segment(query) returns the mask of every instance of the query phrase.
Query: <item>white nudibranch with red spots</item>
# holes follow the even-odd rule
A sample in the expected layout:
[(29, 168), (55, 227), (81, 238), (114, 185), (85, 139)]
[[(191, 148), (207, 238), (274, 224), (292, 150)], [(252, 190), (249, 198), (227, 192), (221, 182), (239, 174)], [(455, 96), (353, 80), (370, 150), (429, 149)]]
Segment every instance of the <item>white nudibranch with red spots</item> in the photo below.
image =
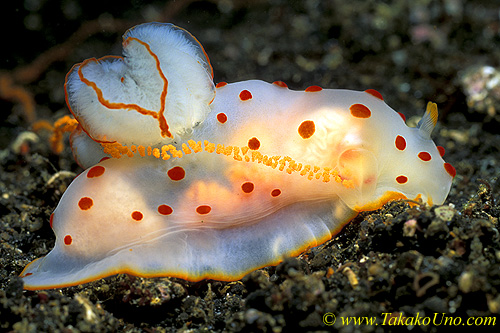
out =
[(87, 170), (77, 177), (65, 192), (50, 221), (56, 236), (56, 245), (49, 254), (30, 263), (21, 274), (26, 289), (47, 289), (76, 285), (119, 273), (126, 273), (144, 277), (169, 276), (195, 281), (203, 279), (236, 280), (253, 270), (278, 263), (288, 256), (295, 256), (328, 240), (361, 211), (373, 210), (394, 199), (419, 199), (430, 205), (444, 203), (456, 170), (443, 160), (444, 149), (436, 146), (429, 137), (437, 122), (437, 106), (431, 102), (416, 129), (406, 126), (404, 118), (384, 103), (382, 96), (375, 90), (357, 91), (328, 89), (312, 86), (303, 91), (292, 91), (280, 80), (272, 84), (254, 80), (214, 86), (211, 66), (203, 48), (190, 33), (171, 24), (147, 23), (130, 29), (123, 37), (123, 56), (87, 60), (74, 66), (67, 76), (65, 87), (68, 105), (79, 125), (70, 138), (76, 160)]

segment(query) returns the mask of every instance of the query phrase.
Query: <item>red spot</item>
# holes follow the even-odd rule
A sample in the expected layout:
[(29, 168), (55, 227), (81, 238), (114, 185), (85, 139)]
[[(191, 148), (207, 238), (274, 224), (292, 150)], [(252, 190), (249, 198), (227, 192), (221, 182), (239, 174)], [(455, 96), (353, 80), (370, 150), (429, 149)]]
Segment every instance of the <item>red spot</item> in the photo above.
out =
[(110, 159), (110, 157), (108, 156), (104, 156), (106, 157), (101, 158), (99, 162), (99, 163), (105, 160)]
[(288, 88), (287, 84), (282, 81), (274, 81), (273, 84), (283, 88)]
[(87, 197), (84, 197), (79, 200), (78, 205), (79, 206), (81, 210), (86, 210), (90, 209), (93, 205), (93, 201), (91, 198)]
[(452, 165), (448, 163), (444, 163), (444, 167), (447, 173), (453, 178), (456, 176), (456, 170)]
[(71, 245), (72, 243), (72, 237), (70, 235), (66, 235), (64, 238), (64, 244), (67, 245)]
[(123, 83), (124, 81), (124, 77), (121, 77), (120, 81)]
[(173, 210), (170, 206), (163, 204), (158, 207), (158, 212), (162, 215), (168, 215), (172, 214)]
[(215, 87), (218, 88), (219, 88), (223, 87), (227, 85), (227, 82), (221, 82), (217, 83)]
[(404, 114), (400, 112), (397, 112), (401, 118), (402, 118), (404, 122), (406, 122), (406, 118)]
[(246, 182), (241, 185), (241, 187), (243, 192), (246, 193), (251, 193), (254, 189), (254, 184), (251, 182)]
[(281, 194), (281, 190), (279, 189), (275, 189), (271, 191), (271, 196), (276, 197), (280, 195)]
[(419, 158), (423, 161), (430, 161), (431, 159), (431, 155), (427, 152), (420, 152), (418, 155)]
[(260, 146), (260, 142), (257, 138), (253, 137), (254, 138), (249, 139), (248, 143), (248, 147), (252, 150), (258, 150)]
[(211, 207), (207, 205), (201, 205), (196, 208), (196, 212), (199, 214), (203, 214), (201, 215), (207, 214), (211, 211)]
[(93, 178), (101, 176), (105, 171), (105, 168), (102, 166), (95, 166), (90, 169), (89, 170), (87, 174), (87, 178)]
[(408, 180), (409, 179), (405, 176), (401, 175), (397, 177), (396, 176), (396, 180), (399, 184), (403, 184), (407, 182)]
[(395, 143), (396, 148), (401, 151), (405, 150), (406, 146), (406, 141), (402, 136), (398, 135), (396, 138)]
[(224, 123), (227, 121), (227, 115), (224, 113), (218, 113), (217, 116), (217, 120), (221, 123), (223, 124)]
[(438, 151), (441, 157), (443, 157), (445, 153), (445, 148), (441, 146), (437, 146)]
[(315, 124), (314, 122), (310, 120), (305, 120), (307, 121), (303, 121), (299, 127), (298, 130), (299, 135), (304, 139), (308, 139), (309, 138), (314, 134), (315, 130)]
[(306, 91), (304, 92), (318, 92), (324, 89), (319, 86), (315, 85), (311, 86), (310, 86), (304, 90)]
[(371, 116), (371, 112), (367, 107), (362, 104), (354, 104), (352, 105), (351, 105), (349, 109), (350, 109), (351, 115), (357, 118), (368, 118)]
[(49, 223), (51, 228), (53, 228), (53, 222), (54, 214), (53, 212), (50, 216), (50, 218)]
[(143, 215), (142, 213), (138, 211), (134, 211), (131, 215), (131, 216), (134, 220), (139, 221), (143, 219)]
[(252, 95), (250, 91), (246, 90), (244, 90), (240, 92), (239, 96), (240, 100), (244, 101), (252, 99)]
[(185, 171), (182, 167), (176, 166), (167, 171), (167, 173), (171, 180), (176, 181), (182, 180), (185, 176)]
[(365, 92), (383, 101), (383, 97), (380, 92), (376, 91), (378, 90), (371, 89), (367, 89), (366, 91), (365, 89)]

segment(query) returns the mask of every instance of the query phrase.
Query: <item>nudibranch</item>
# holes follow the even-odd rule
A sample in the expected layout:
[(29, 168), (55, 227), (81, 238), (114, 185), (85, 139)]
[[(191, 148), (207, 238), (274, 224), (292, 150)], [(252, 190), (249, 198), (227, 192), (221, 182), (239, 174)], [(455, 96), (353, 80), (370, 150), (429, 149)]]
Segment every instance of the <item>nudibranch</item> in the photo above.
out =
[(74, 66), (67, 76), (65, 86), (67, 103), (78, 124), (70, 139), (75, 158), (85, 170), (69, 186), (50, 219), (56, 238), (55, 247), (49, 254), (30, 263), (21, 274), (26, 289), (42, 289), (66, 287), (121, 273), (147, 277), (169, 276), (195, 281), (203, 279), (236, 280), (253, 270), (278, 263), (288, 256), (295, 256), (330, 239), (361, 211), (373, 210), (394, 199), (418, 199), (430, 205), (444, 203), (456, 170), (443, 160), (444, 149), (435, 145), (430, 136), (437, 122), (437, 106), (430, 102), (417, 128), (406, 127), (404, 117), (385, 104), (381, 94), (374, 90), (357, 91), (330, 89), (312, 86), (302, 91), (292, 91), (281, 81), (271, 83), (255, 80), (214, 85), (212, 68), (203, 47), (189, 32), (171, 24), (147, 23), (132, 28), (123, 35), (123, 57), (92, 58)]

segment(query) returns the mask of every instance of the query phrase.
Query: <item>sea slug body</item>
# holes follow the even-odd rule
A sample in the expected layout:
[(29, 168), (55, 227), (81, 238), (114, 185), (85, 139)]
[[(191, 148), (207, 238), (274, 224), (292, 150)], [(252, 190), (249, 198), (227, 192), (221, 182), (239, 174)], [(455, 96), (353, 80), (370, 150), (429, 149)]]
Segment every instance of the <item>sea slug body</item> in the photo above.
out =
[(418, 126), (410, 129), (398, 113), (385, 104), (381, 94), (374, 90), (359, 91), (328, 89), (312, 86), (302, 91), (292, 91), (281, 80), (271, 84), (256, 80), (214, 85), (211, 65), (203, 48), (189, 32), (170, 24), (146, 23), (128, 30), (123, 37), (123, 57), (92, 58), (74, 66), (67, 75), (65, 87), (68, 106), (79, 124), (70, 137), (75, 159), (85, 170), (70, 185), (51, 217), (51, 225), (56, 235), (56, 245), (49, 254), (30, 263), (21, 274), (26, 289), (60, 288), (83, 283), (119, 273), (127, 273), (144, 277), (169, 276), (195, 281), (203, 279), (236, 280), (253, 270), (278, 263), (288, 256), (293, 256), (328, 240), (360, 212), (376, 209), (392, 199), (420, 199), (429, 205), (444, 203), (456, 170), (442, 159), (442, 147), (437, 147), (429, 137), (437, 122), (437, 106), (431, 102)]

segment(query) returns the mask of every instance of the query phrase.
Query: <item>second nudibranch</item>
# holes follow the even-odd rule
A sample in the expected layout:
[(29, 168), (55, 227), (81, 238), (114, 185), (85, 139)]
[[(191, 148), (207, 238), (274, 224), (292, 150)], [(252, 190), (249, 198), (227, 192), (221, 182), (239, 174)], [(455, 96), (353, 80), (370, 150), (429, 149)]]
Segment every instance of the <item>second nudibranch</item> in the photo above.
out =
[(66, 89), (68, 105), (79, 124), (71, 136), (72, 149), (78, 162), (87, 169), (75, 179), (64, 194), (50, 221), (56, 235), (56, 245), (48, 255), (29, 264), (21, 274), (27, 289), (44, 289), (75, 285), (119, 273), (127, 273), (144, 277), (171, 276), (196, 281), (203, 279), (236, 280), (252, 270), (277, 263), (328, 240), (361, 211), (377, 209), (390, 200), (404, 198), (420, 200), (430, 205), (444, 203), (456, 170), (442, 159), (445, 149), (436, 146), (429, 137), (437, 122), (437, 106), (431, 102), (416, 129), (406, 126), (404, 118), (385, 104), (381, 95), (375, 90), (357, 91), (328, 89), (312, 86), (303, 91), (292, 91), (282, 82), (268, 83), (254, 80), (214, 86), (212, 69), (203, 47), (189, 32), (170, 24), (148, 23), (130, 29), (123, 37), (124, 57), (107, 57), (87, 60), (74, 66), (67, 76)]

